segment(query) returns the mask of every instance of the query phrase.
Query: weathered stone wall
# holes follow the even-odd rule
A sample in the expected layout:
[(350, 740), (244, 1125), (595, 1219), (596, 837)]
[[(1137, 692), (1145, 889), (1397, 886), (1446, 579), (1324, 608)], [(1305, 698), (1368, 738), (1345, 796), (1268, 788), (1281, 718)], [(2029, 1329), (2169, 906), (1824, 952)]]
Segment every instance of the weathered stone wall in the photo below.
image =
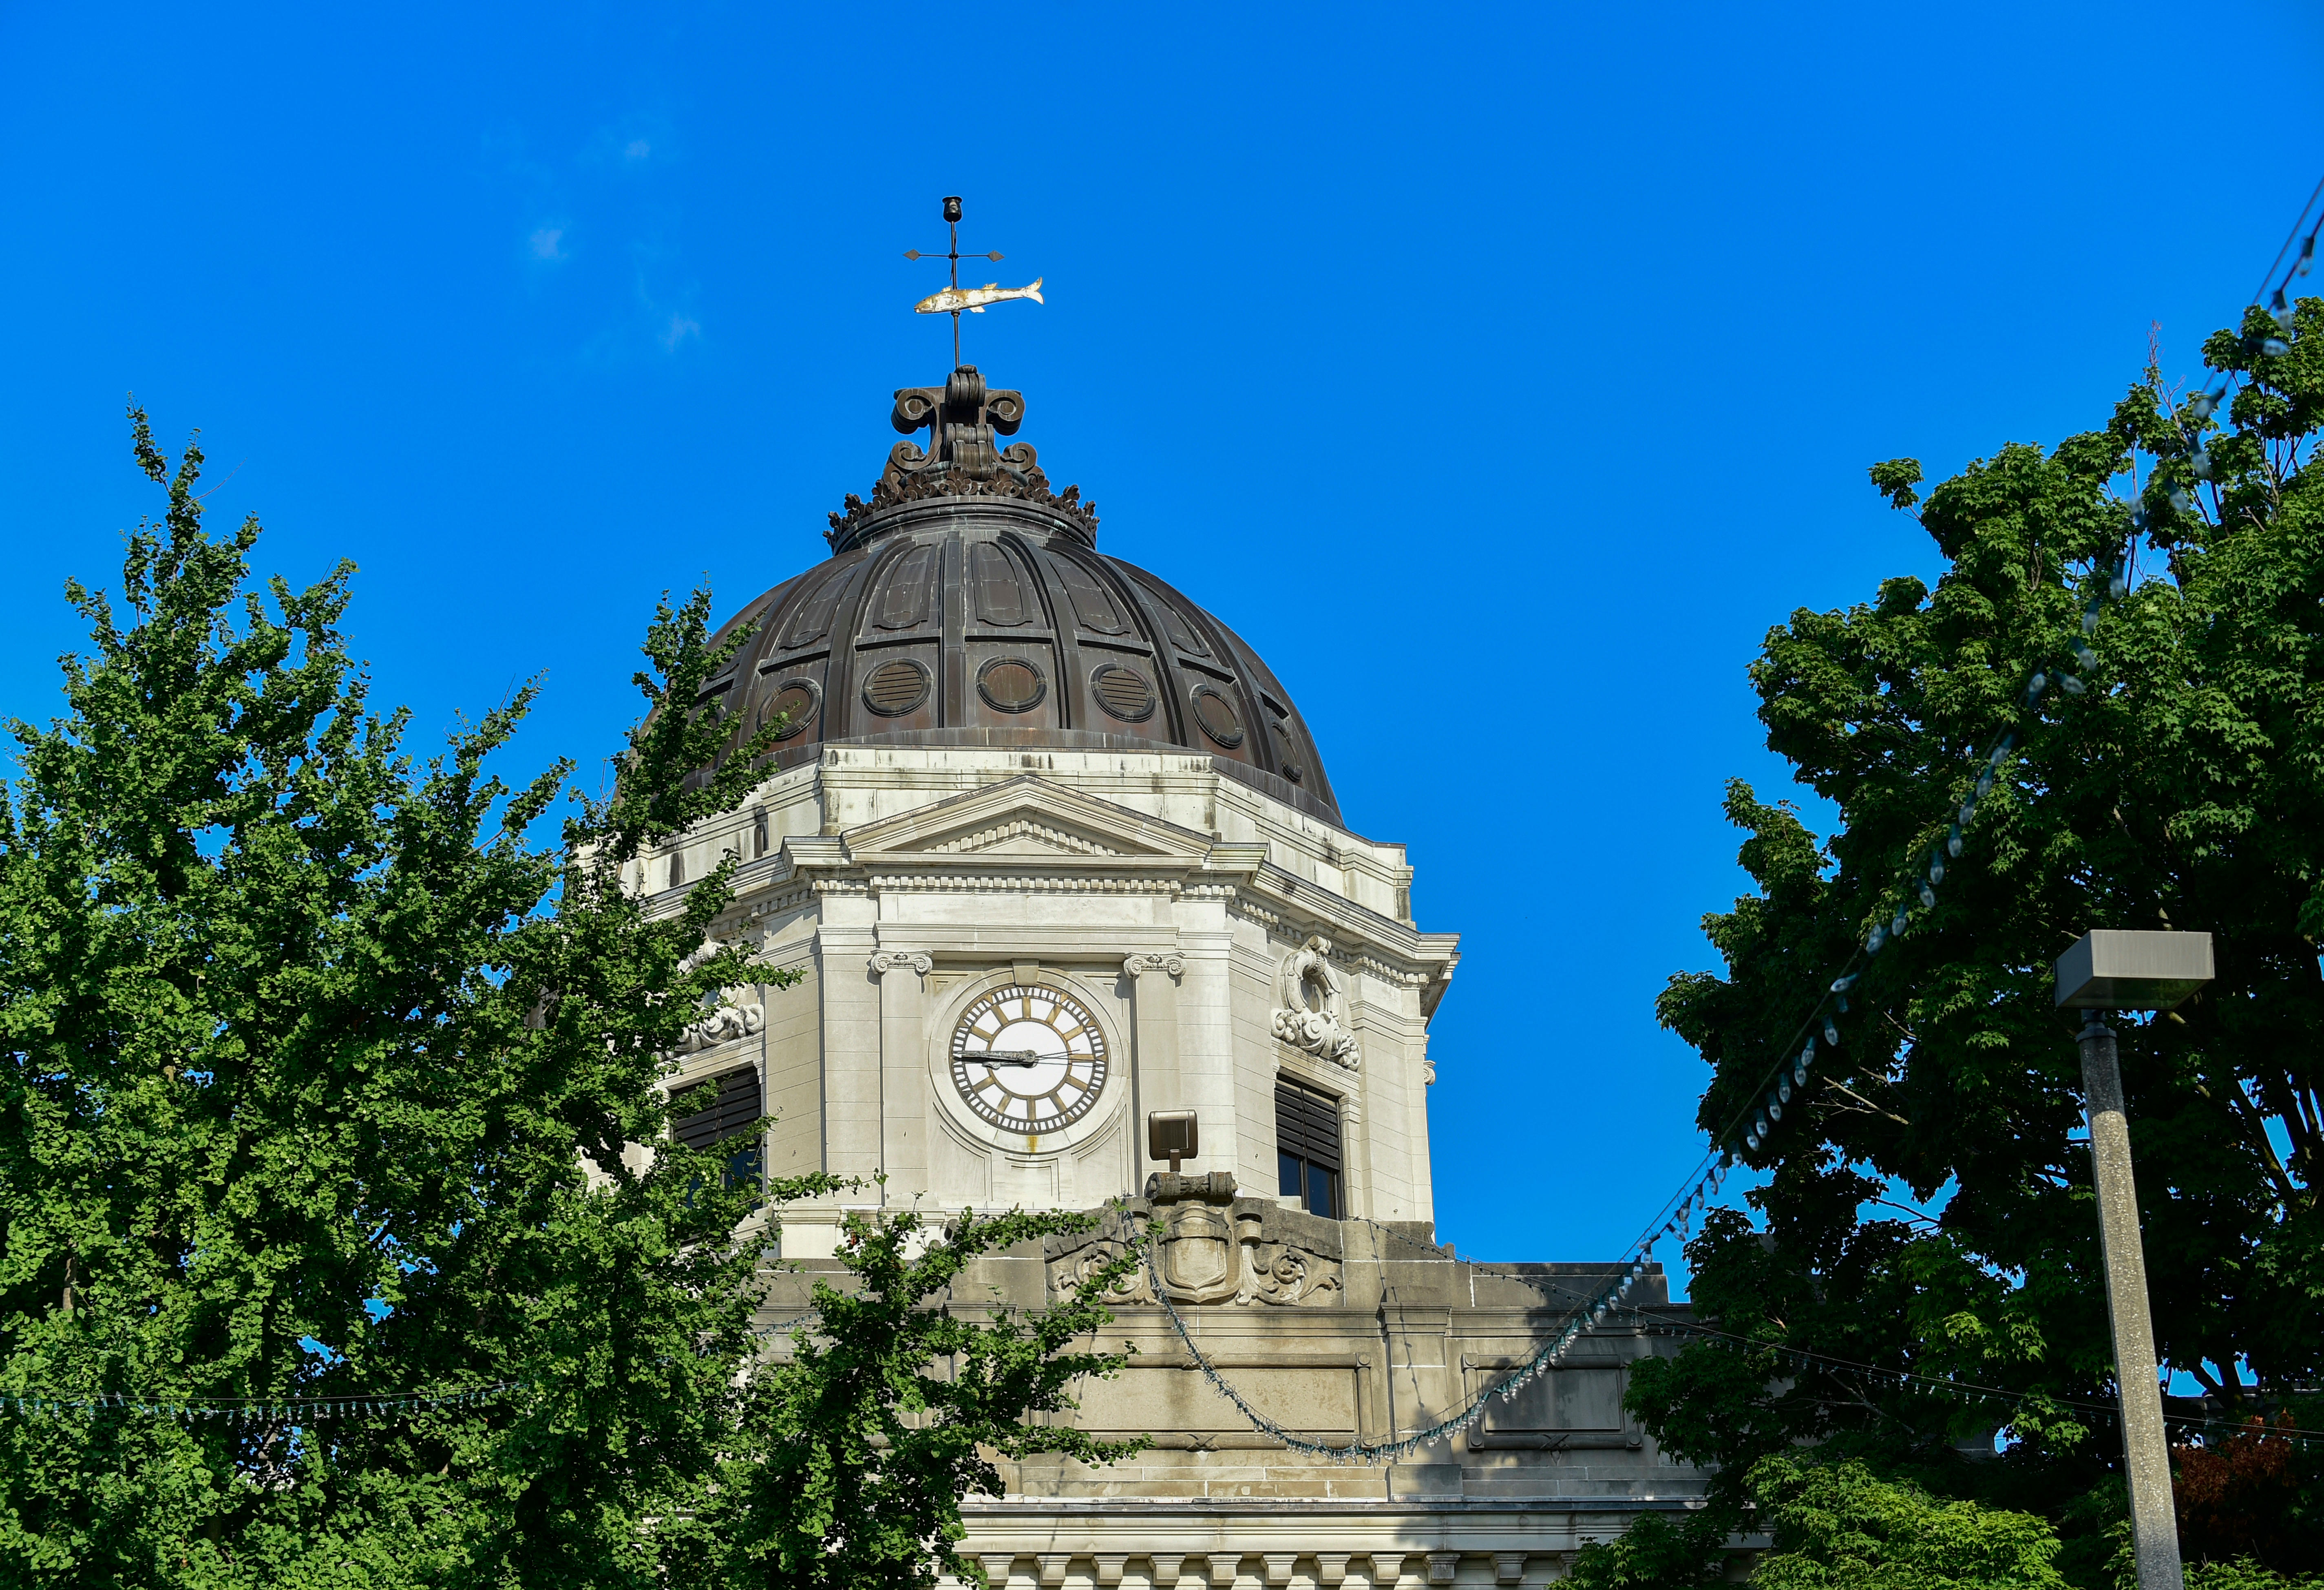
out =
[[(1228, 1264), (1208, 1250), (1174, 1266), (1173, 1204), (1131, 1199), (1092, 1234), (992, 1257), (963, 1280), (959, 1293), (1023, 1309), (1058, 1298), (1133, 1231), (1153, 1243), (1157, 1263), (1109, 1300), (1115, 1322), (1102, 1339), (1135, 1349), (1118, 1377), (1085, 1383), (1074, 1423), (1111, 1438), (1150, 1435), (1148, 1450), (1111, 1466), (1052, 1458), (1006, 1466), (1006, 1495), (973, 1503), (971, 1547), (1001, 1583), (1002, 1569), (1044, 1585), (1173, 1586), (1185, 1575), (1212, 1586), (1537, 1583), (1557, 1576), (1579, 1544), (1617, 1534), (1644, 1511), (1682, 1511), (1701, 1500), (1705, 1476), (1663, 1456), (1621, 1406), (1631, 1365), (1675, 1343), (1639, 1326), (1685, 1320), (1655, 1271), (1632, 1295), (1633, 1309), (1583, 1334), (1553, 1371), (1489, 1409), (1481, 1423), (1388, 1464), (1351, 1463), (1298, 1450), (1258, 1429), (1210, 1383), (1155, 1296), (1157, 1273), (1203, 1356), (1264, 1414), (1319, 1444), (1395, 1441), (1457, 1414), (1554, 1331), (1614, 1265), (1477, 1266), (1430, 1244), (1420, 1228), (1323, 1220), (1266, 1199), (1212, 1203), (1231, 1235)], [(761, 1323), (773, 1337), (803, 1310), (810, 1276), (838, 1266), (812, 1261), (778, 1281)]]

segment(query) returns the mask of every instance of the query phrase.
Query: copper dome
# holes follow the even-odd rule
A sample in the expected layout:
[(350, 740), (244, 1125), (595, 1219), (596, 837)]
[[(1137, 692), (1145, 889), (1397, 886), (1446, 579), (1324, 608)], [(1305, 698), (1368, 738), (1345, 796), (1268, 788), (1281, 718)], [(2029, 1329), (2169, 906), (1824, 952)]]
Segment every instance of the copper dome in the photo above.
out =
[(991, 437), (1014, 433), (1024, 409), (1019, 393), (987, 391), (973, 367), (962, 367), (943, 388), (899, 391), (893, 423), (902, 432), (931, 427), (933, 448), (898, 444), (873, 498), (833, 516), (832, 557), (752, 602), (725, 627), (753, 629), (733, 667), (706, 688), (705, 700), (724, 697), (752, 729), (785, 712), (790, 725), (772, 760), (784, 768), (813, 759), (826, 744), (1185, 750), (1210, 756), (1222, 771), (1336, 825), (1341, 817), (1307, 726), (1273, 674), (1231, 630), (1156, 576), (1095, 550), (1095, 515), (1074, 490), (1052, 494), (1028, 446), (997, 448)]

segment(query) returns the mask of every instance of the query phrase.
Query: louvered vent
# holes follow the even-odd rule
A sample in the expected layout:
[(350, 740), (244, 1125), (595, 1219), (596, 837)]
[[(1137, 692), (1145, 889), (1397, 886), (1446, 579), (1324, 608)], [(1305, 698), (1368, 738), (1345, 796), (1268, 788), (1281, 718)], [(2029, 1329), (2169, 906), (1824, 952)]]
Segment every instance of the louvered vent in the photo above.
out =
[(1101, 707), (1112, 717), (1126, 721), (1141, 721), (1151, 716), (1156, 704), (1156, 695), (1148, 679), (1132, 669), (1109, 663), (1097, 669), (1093, 677), (1093, 688)]
[(883, 716), (899, 716), (916, 710), (927, 698), (929, 692), (929, 674), (920, 664), (907, 660), (896, 660), (879, 666), (867, 676), (862, 692), (863, 700), (872, 712)]

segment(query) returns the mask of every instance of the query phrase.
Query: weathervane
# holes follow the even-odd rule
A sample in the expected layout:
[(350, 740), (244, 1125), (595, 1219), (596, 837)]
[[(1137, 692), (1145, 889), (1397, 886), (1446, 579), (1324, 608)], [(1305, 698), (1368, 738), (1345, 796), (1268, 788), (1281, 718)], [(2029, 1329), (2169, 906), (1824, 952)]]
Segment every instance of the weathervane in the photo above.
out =
[[(961, 312), (982, 313), (987, 305), (1011, 299), (1026, 299), (1045, 303), (1040, 292), (1041, 278), (1021, 289), (1001, 289), (997, 283), (964, 290), (959, 284), (958, 264), (963, 256), (958, 248), (957, 228), (962, 214), (962, 199), (956, 195), (943, 198), (943, 214), (950, 230), (950, 248), (945, 256), (927, 255), (918, 249), (906, 251), (905, 258), (914, 262), (925, 257), (943, 257), (950, 262), (950, 285), (915, 305), (916, 312), (923, 314), (949, 313), (953, 319), (955, 367), (961, 363), (960, 317)], [(998, 263), (1004, 256), (996, 250), (982, 256)]]

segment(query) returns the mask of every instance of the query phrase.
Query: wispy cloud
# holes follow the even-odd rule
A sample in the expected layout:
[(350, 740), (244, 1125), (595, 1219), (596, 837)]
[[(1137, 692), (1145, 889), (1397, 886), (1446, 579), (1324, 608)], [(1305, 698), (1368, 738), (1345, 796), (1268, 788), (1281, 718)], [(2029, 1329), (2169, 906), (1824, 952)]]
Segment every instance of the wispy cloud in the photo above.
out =
[(672, 312), (669, 318), (668, 326), (659, 339), (666, 352), (674, 353), (682, 342), (689, 336), (700, 336), (702, 328), (697, 321), (678, 312)]
[(561, 245), (566, 230), (562, 227), (543, 226), (534, 231), (530, 237), (530, 251), (535, 258), (546, 261), (564, 261), (571, 257)]

